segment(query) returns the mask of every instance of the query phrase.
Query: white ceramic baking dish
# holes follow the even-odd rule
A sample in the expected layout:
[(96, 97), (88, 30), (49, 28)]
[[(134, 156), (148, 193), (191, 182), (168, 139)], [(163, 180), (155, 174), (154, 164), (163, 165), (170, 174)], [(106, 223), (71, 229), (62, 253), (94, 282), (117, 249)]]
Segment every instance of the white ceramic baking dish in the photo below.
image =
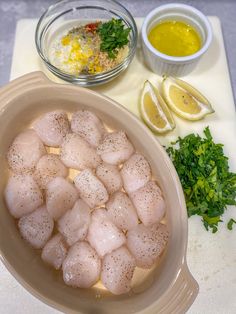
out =
[[(68, 85), (59, 85), (51, 82), (40, 72), (34, 72), (11, 82), (0, 90), (0, 132), (1, 136), (0, 147), (0, 249), (1, 259), (8, 269), (27, 290), (44, 302), (66, 313), (106, 314), (157, 313), (185, 313), (193, 302), (198, 292), (198, 285), (190, 273), (186, 264), (187, 230), (187, 217), (184, 197), (179, 179), (173, 166), (165, 151), (157, 140), (142, 122), (118, 103), (102, 95), (87, 89)], [(3, 197), (3, 193), (8, 174), (6, 158), (6, 153), (10, 144), (15, 136), (28, 125), (34, 119), (44, 112), (56, 109), (63, 109), (67, 111), (73, 111), (84, 108), (94, 111), (110, 127), (125, 130), (131, 140), (140, 152), (144, 153), (151, 165), (154, 174), (163, 191), (167, 206), (166, 222), (170, 231), (170, 237), (168, 246), (158, 265), (151, 270), (147, 271), (140, 270), (136, 272), (131, 293), (119, 296), (110, 295), (98, 285), (91, 289), (74, 289), (65, 285), (60, 272), (54, 271), (42, 262), (39, 254), (25, 243), (20, 236), (15, 222), (7, 210)]]

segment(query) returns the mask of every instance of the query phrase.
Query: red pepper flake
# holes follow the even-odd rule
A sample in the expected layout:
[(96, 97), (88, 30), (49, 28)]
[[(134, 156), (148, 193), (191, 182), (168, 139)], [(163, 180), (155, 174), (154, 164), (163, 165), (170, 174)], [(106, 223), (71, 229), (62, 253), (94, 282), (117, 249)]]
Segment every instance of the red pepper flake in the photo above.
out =
[(91, 32), (94, 33), (97, 29), (100, 22), (93, 22), (95, 23), (90, 23), (86, 25), (85, 24), (85, 29), (87, 32)]

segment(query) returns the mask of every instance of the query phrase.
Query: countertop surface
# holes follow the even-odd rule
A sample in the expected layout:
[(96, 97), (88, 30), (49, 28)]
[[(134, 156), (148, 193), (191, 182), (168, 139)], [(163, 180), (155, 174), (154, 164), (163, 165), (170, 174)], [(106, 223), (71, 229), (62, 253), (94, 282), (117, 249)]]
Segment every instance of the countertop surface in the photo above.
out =
[[(38, 0), (34, 1), (26, 0), (22, 1), (0, 0), (0, 87), (9, 81), (13, 48), (14, 42), (16, 24), (19, 19), (28, 18), (36, 18), (40, 16), (47, 7), (56, 1), (48, 0)], [(221, 22), (230, 71), (233, 90), (236, 96), (236, 63), (234, 62), (236, 54), (236, 22), (235, 18), (236, 6), (236, 0), (230, 0), (224, 1), (216, 0), (197, 0), (193, 1), (178, 1), (183, 3), (192, 5), (199, 9), (207, 15), (214, 15), (218, 16)], [(54, 313), (58, 312), (46, 306), (34, 298), (30, 296), (28, 292), (20, 286), (16, 280), (12, 281), (12, 277), (10, 273), (6, 272), (4, 266), (0, 261), (0, 273), (4, 275), (0, 279), (0, 313), (19, 313), (30, 314), (34, 312), (38, 314)], [(165, 3), (175, 2), (173, 1), (144, 0), (128, 1), (123, 1), (119, 1), (128, 8), (134, 16), (144, 16), (155, 7)], [(12, 299), (7, 294), (9, 288), (12, 292)], [(233, 314), (234, 312), (217, 312), (221, 314)], [(202, 314), (214, 314), (208, 311)], [(16, 312), (16, 304), (18, 309)], [(222, 300), (224, 303), (226, 300)]]

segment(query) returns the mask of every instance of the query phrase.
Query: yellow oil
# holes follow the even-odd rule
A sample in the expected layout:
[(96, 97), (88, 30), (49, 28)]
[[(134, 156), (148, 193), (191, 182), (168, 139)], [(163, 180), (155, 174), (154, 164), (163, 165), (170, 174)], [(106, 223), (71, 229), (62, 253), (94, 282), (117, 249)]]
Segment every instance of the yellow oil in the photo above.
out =
[(192, 26), (180, 21), (169, 20), (171, 21), (164, 21), (160, 23), (153, 27), (148, 35), (148, 38), (153, 47), (162, 53), (170, 56), (181, 57), (191, 55), (197, 52), (201, 47), (201, 39), (197, 31)]

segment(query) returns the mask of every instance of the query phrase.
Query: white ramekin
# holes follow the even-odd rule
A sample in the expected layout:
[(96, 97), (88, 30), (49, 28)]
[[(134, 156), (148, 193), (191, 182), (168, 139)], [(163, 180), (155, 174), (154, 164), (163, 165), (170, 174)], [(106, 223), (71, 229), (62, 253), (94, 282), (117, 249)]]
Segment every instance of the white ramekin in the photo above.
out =
[[(163, 75), (163, 74), (179, 76), (183, 76), (192, 71), (201, 57), (208, 49), (212, 40), (212, 28), (206, 16), (194, 7), (187, 5), (175, 3), (160, 6), (150, 12), (145, 19), (143, 23), (141, 32), (142, 46), (145, 60), (150, 69), (155, 73)], [(165, 21), (166, 20), (178, 20), (183, 21), (193, 26), (199, 32), (202, 42), (202, 48), (194, 54), (183, 57), (175, 57), (164, 54), (155, 49), (148, 40), (148, 34), (153, 27), (159, 22)]]

